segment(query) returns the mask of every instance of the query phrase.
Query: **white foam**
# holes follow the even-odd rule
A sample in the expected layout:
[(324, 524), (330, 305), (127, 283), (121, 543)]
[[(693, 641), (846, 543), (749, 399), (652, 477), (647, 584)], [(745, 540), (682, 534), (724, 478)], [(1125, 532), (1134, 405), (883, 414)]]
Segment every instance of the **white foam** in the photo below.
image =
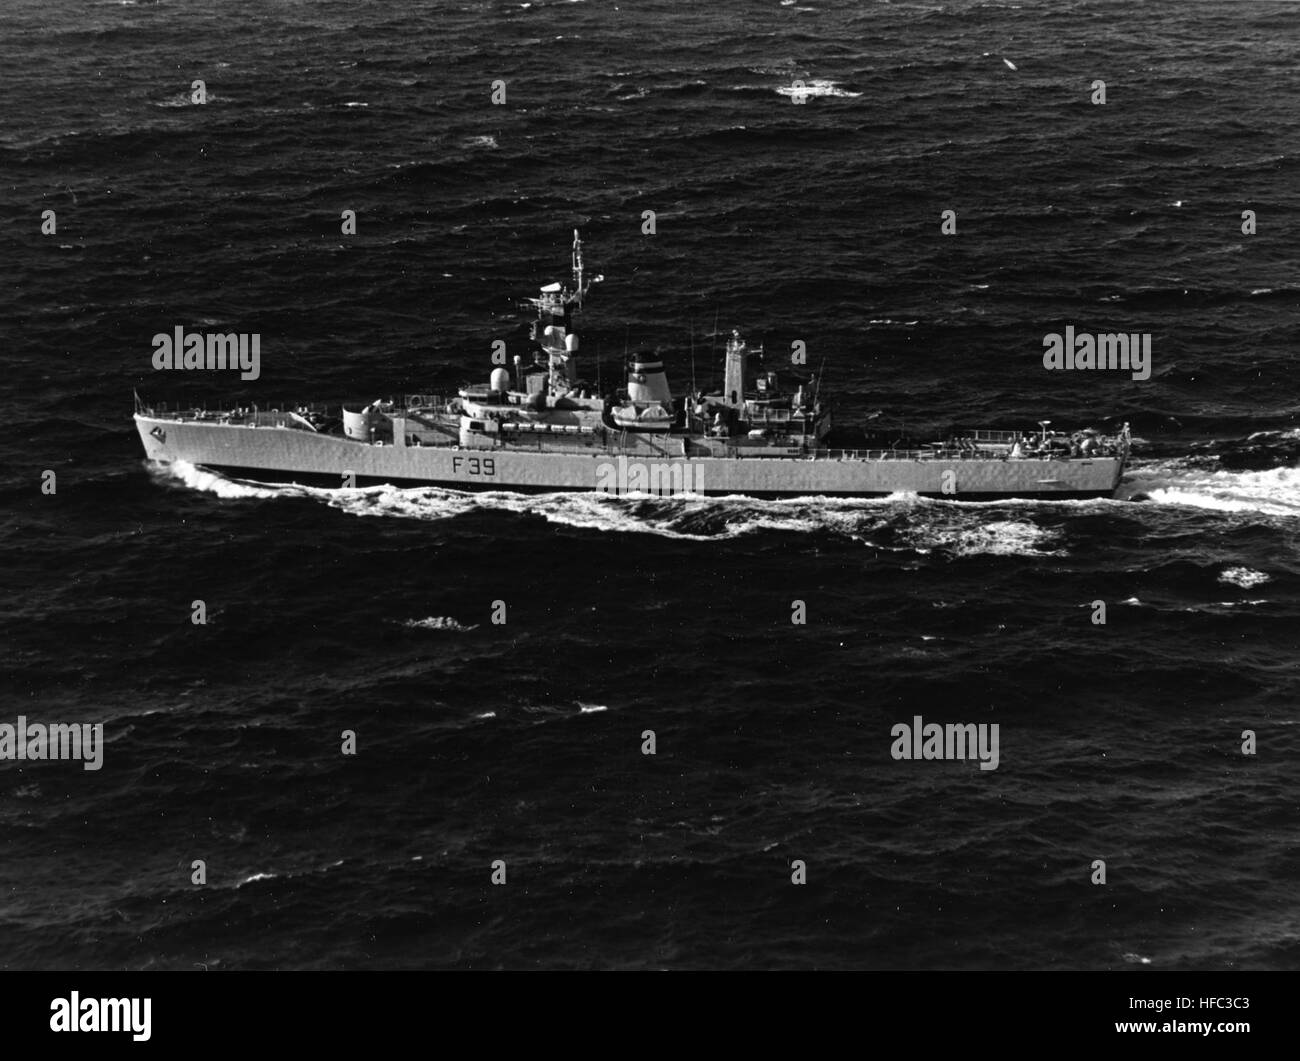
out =
[(433, 616), (418, 620), (406, 620), (402, 625), (407, 628), (413, 629), (440, 630), (459, 632), (466, 632), (477, 628), (477, 624), (466, 625), (462, 624), (452, 617), (438, 616)]
[(271, 498), (279, 495), (283, 489), (274, 486), (249, 484), (198, 468), (184, 460), (165, 465), (152, 465), (152, 470), (163, 477), (177, 480), (188, 487), (210, 493), (223, 498)]
[(272, 873), (256, 873), (241, 881), (235, 887), (241, 887), (250, 883), (262, 880), (274, 879), (279, 875)]
[[(710, 541), (721, 538), (733, 538), (760, 530), (808, 531), (816, 529), (822, 521), (802, 510), (808, 499), (794, 499), (800, 506), (794, 509), (788, 501), (757, 502), (744, 498), (699, 498), (617, 497), (597, 492), (585, 492), (527, 495), (504, 491), (469, 493), (433, 488), (400, 489), (386, 487), (355, 491), (329, 491), (329, 504), (355, 516), (395, 516), (425, 520), (444, 520), (472, 510), (500, 511), (540, 517), (559, 525), (611, 533), (645, 533), (676, 540)], [(698, 517), (733, 515), (716, 533), (699, 533), (675, 528)]]
[(1125, 493), (1143, 492), (1154, 502), (1232, 513), (1251, 512), (1281, 516), (1300, 516), (1300, 469), (1287, 467), (1258, 471), (1236, 471), (1186, 467), (1176, 461), (1155, 463), (1135, 469), (1125, 480)]
[(1250, 588), (1271, 581), (1271, 576), (1262, 572), (1242, 566), (1226, 568), (1218, 577), (1219, 582), (1238, 586), (1242, 588)]
[(788, 86), (781, 86), (776, 89), (777, 93), (784, 96), (793, 97), (797, 95), (805, 98), (822, 97), (856, 98), (863, 94), (840, 88), (837, 82), (827, 79), (804, 79), (803, 88), (798, 88), (792, 85)]
[[(861, 518), (857, 524), (862, 533), (849, 534), (871, 548), (914, 552), (925, 556), (936, 551), (955, 557), (992, 556), (1015, 556), (1038, 557), (1067, 555), (1060, 545), (1061, 532), (1040, 526), (1028, 519), (990, 519), (982, 509), (995, 504), (1004, 509), (1006, 503), (973, 504), (914, 498), (903, 522), (891, 517), (901, 507), (895, 499), (893, 509), (880, 514), (887, 516), (873, 528), (861, 528)], [(898, 545), (878, 545), (870, 537), (871, 531), (895, 526)], [(1035, 507), (1037, 502), (1016, 502)], [(832, 524), (826, 529), (839, 529)]]
[(216, 103), (230, 102), (230, 98), (209, 92), (205, 93), (205, 104), (195, 103), (189, 92), (183, 92), (163, 100), (154, 101), (152, 105), (160, 108), (169, 109), (193, 106), (206, 106)]
[(959, 556), (989, 555), (998, 556), (1061, 556), (1063, 551), (1046, 547), (1057, 543), (1058, 534), (1027, 521), (1004, 520), (978, 523), (972, 526), (945, 528), (930, 526), (924, 536), (940, 547), (945, 548)]

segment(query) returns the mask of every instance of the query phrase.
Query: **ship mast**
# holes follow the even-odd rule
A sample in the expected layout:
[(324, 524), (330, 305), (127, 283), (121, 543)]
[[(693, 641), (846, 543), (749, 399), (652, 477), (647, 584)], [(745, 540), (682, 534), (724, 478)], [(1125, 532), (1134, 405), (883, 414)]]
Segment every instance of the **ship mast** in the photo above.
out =
[(551, 392), (557, 396), (567, 393), (578, 381), (576, 364), (578, 337), (572, 329), (572, 314), (581, 310), (584, 298), (591, 284), (603, 280), (602, 275), (587, 279), (579, 229), (575, 229), (571, 254), (572, 290), (558, 282), (544, 286), (537, 297), (526, 300), (536, 309), (537, 317), (532, 326), (532, 336), (541, 346), (547, 357), (548, 378)]
[(582, 248), (579, 230), (575, 228), (572, 250), (572, 270), (575, 287), (574, 297), (580, 309), (585, 293), (584, 278), (584, 267), (582, 253)]

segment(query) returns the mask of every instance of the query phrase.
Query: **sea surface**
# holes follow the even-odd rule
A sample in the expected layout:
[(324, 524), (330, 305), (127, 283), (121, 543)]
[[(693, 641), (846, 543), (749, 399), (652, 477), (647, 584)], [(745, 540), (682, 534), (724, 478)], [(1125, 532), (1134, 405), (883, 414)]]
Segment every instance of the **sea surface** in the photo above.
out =
[[(0, 27), (0, 721), (102, 723), (104, 764), (0, 761), (0, 968), (179, 969), (464, 968), (1277, 969), (1299, 966), (1300, 548), (1300, 6), (1286, 3), (1086, 0), (1039, 2), (454, 2), (6, 0)], [(1133, 428), (1136, 454), (1117, 500), (1067, 503), (707, 499), (277, 487), (146, 465), (131, 420), (132, 396), (189, 403), (367, 400), (484, 379), (494, 338), (527, 349), (524, 297), (565, 274), (574, 227), (601, 282), (581, 318), (587, 369), (613, 380), (628, 349), (660, 349), (678, 390), (717, 382), (717, 335), (741, 326), (779, 358), (802, 339), (840, 420), (942, 435), (953, 426)], [(261, 377), (154, 371), (150, 337), (177, 327), (261, 334)], [(1042, 336), (1064, 329), (1151, 333), (1153, 374), (1044, 370)], [(891, 727), (914, 720), (999, 725), (1000, 764), (893, 760)]]

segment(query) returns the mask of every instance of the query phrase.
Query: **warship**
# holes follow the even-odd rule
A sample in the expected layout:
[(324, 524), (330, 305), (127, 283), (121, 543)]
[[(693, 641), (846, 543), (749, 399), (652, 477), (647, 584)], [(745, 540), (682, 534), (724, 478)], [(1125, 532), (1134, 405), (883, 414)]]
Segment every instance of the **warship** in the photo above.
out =
[(598, 276), (587, 275), (579, 231), (574, 231), (570, 283), (550, 283), (521, 305), (531, 310), (530, 357), (492, 368), (487, 383), (463, 386), (456, 395), (413, 394), (333, 407), (318, 404), (179, 409), (146, 403), (136, 394), (135, 423), (149, 461), (184, 462), (231, 477), (274, 483), (310, 483), (349, 487), (381, 484), (527, 492), (599, 491), (614, 494), (879, 497), (900, 494), (960, 500), (1099, 498), (1114, 496), (1130, 453), (1128, 424), (1116, 433), (1048, 431), (1051, 420), (1036, 421), (1038, 430), (962, 430), (923, 444), (860, 429), (851, 448), (837, 442), (831, 412), (821, 399), (821, 375), (768, 367), (761, 346), (752, 346), (737, 329), (725, 340), (721, 387), (673, 396), (659, 353), (631, 354), (623, 387), (603, 396), (579, 373), (579, 339), (573, 323)]

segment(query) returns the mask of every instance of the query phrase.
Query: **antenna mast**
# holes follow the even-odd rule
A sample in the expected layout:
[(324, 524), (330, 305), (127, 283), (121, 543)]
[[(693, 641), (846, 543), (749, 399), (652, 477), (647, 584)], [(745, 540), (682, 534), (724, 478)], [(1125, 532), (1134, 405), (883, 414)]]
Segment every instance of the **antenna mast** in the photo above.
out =
[(586, 290), (584, 282), (584, 265), (582, 253), (582, 248), (579, 230), (575, 228), (572, 252), (572, 269), (575, 286), (575, 299), (580, 309)]
[(690, 328), (691, 327), (690, 349), (691, 357), (691, 391), (693, 400), (697, 393), (695, 360), (694, 341), (694, 323), (692, 316)]
[(720, 313), (720, 305), (715, 305), (715, 322), (713, 331), (711, 348), (712, 356), (711, 361), (712, 365), (710, 386), (712, 391), (714, 389), (714, 383), (716, 379), (717, 359), (717, 340), (718, 334), (717, 330)]

